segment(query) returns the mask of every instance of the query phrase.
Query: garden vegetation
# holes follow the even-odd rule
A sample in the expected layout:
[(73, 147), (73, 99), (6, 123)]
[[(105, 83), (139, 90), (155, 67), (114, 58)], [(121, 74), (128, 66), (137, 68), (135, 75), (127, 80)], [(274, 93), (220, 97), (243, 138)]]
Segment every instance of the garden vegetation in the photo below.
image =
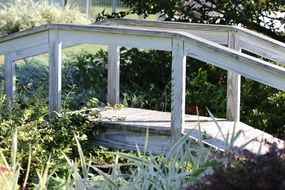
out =
[[(17, 95), (12, 107), (4, 92), (4, 80), (2, 64), (0, 70), (0, 187), (4, 190), (25, 189), (63, 189), (170, 189), (283, 189), (285, 184), (284, 165), (285, 150), (272, 144), (269, 153), (260, 155), (233, 149), (231, 143), (225, 153), (218, 153), (201, 143), (202, 136), (195, 144), (184, 135), (166, 155), (152, 155), (143, 151), (132, 152), (93, 146), (91, 139), (101, 131), (100, 127), (89, 122), (88, 117), (100, 117), (100, 113), (91, 111), (90, 108), (106, 106), (107, 68), (107, 51), (101, 50), (95, 53), (82, 51), (65, 57), (63, 61), (63, 112), (52, 118), (48, 117), (47, 99), (48, 95), (48, 69), (46, 56), (25, 59), (16, 64), (17, 82)], [(121, 48), (121, 98), (123, 106), (139, 107), (166, 111), (170, 111), (171, 73), (171, 54), (161, 51)], [(211, 23), (233, 24), (242, 22), (241, 18), (247, 20), (243, 24), (249, 28), (259, 30), (256, 23), (261, 10), (276, 10), (283, 4), (278, 1), (239, 1), (218, 1), (215, 11), (224, 15), (223, 19), (211, 18), (204, 11), (208, 9), (195, 10), (202, 15), (196, 18), (191, 11), (186, 12), (191, 7), (183, 1), (169, 1), (163, 4), (153, 0), (145, 1), (132, 1), (124, 0), (127, 5), (132, 5), (134, 13), (149, 15), (161, 11), (171, 20)], [(207, 115), (206, 106), (217, 116), (225, 116), (226, 72), (188, 57), (186, 85), (187, 113), (196, 114), (196, 105), (202, 115)], [(285, 93), (244, 78), (242, 84), (242, 121), (266, 131), (283, 137), (284, 131)], [(46, 4), (37, 3), (33, 4), (27, 2), (21, 5), (11, 3), (0, 10), (0, 30), (3, 35), (52, 22), (91, 23), (88, 19), (77, 11), (67, 7), (63, 11), (58, 7), (50, 7)], [(278, 34), (266, 29), (274, 38)], [(243, 10), (236, 11), (239, 4), (243, 5)], [(246, 19), (253, 13), (252, 20)], [(76, 114), (72, 110), (82, 110)], [(251, 27), (248, 23), (254, 23)], [(108, 16), (119, 16), (115, 14)]]

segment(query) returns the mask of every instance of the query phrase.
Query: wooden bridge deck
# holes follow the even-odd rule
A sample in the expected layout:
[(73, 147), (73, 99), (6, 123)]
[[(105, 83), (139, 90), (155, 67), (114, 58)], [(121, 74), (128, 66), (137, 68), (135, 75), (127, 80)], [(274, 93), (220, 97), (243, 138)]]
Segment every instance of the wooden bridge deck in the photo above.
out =
[[(148, 148), (151, 152), (160, 153), (166, 152), (169, 148), (171, 126), (171, 114), (168, 112), (164, 112), (141, 109), (133, 108), (123, 108), (121, 109), (109, 109), (101, 111), (101, 115), (100, 119), (94, 119), (93, 121), (102, 125), (104, 130), (102, 134), (95, 138), (95, 143), (106, 146), (132, 149), (136, 149), (136, 146), (143, 150), (147, 128), (149, 129)], [(223, 134), (226, 138), (228, 132), (230, 135), (237, 134), (239, 130), (243, 132), (235, 142), (234, 146), (239, 147), (243, 146), (246, 142), (252, 141), (244, 148), (257, 153), (261, 144), (262, 146), (261, 152), (264, 153), (268, 150), (268, 146), (264, 142), (265, 139), (270, 142), (275, 142), (282, 146), (284, 142), (260, 130), (254, 128), (241, 122), (236, 122), (235, 132), (233, 132), (235, 123), (231, 121), (227, 121), (226, 119), (216, 119), (217, 123), (210, 117), (200, 117), (193, 115), (185, 115), (185, 127), (183, 132), (184, 134), (190, 132), (190, 138), (198, 141), (200, 133), (199, 123), (204, 143), (217, 149), (224, 150), (227, 146)]]

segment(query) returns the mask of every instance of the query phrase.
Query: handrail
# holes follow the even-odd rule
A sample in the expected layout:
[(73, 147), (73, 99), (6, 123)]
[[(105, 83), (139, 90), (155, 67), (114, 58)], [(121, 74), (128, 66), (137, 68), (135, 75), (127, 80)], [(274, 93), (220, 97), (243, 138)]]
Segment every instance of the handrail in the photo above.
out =
[[(114, 96), (119, 93), (118, 81), (119, 71), (119, 50), (114, 46), (121, 46), (154, 49), (168, 51), (172, 51), (172, 112), (171, 116), (172, 138), (172, 143), (179, 137), (184, 125), (185, 99), (185, 91), (186, 55), (241, 75), (281, 90), (285, 91), (285, 68), (278, 66), (274, 64), (243, 53), (239, 51), (241, 45), (246, 44), (245, 39), (251, 36), (256, 39), (260, 39), (264, 43), (270, 45), (270, 48), (265, 47), (261, 49), (256, 43), (254, 53), (261, 53), (274, 51), (273, 59), (284, 59), (283, 55), (279, 55), (280, 51), (284, 49), (284, 44), (238, 27), (222, 26), (222, 29), (212, 32), (212, 27), (219, 28), (218, 26), (208, 25), (203, 26), (190, 24), (186, 30), (180, 30), (179, 28), (186, 28), (186, 24), (180, 25), (174, 30), (165, 30), (165, 27), (174, 26), (174, 23), (160, 23), (161, 28), (153, 27), (124, 26), (88, 25), (64, 24), (49, 24), (25, 31), (5, 36), (0, 38), (0, 53), (5, 54), (5, 67), (6, 91), (12, 99), (14, 95), (15, 85), (15, 76), (14, 61), (19, 59), (36, 55), (43, 53), (49, 53), (49, 105), (50, 111), (60, 110), (61, 104), (61, 49), (65, 47), (69, 47), (84, 43), (92, 43), (112, 46), (109, 57), (116, 56), (109, 63), (109, 75), (115, 75), (108, 82), (108, 89), (116, 89), (110, 94)], [(237, 93), (232, 97), (228, 96), (235, 108), (239, 108), (239, 85), (233, 87)], [(203, 31), (208, 30), (212, 36), (205, 39), (192, 34), (196, 26), (197, 31), (204, 29)], [(226, 41), (220, 37), (226, 38), (228, 47), (218, 44), (219, 42)], [(233, 81), (240, 80), (238, 75), (232, 74), (235, 78), (230, 79)], [(239, 116), (238, 111), (234, 110), (233, 111)], [(217, 31), (222, 33), (217, 34)]]
[(138, 20), (124, 19), (109, 19), (101, 22), (93, 23), (98, 25), (119, 26), (125, 26), (145, 28), (160, 28), (168, 29), (172, 31), (185, 31), (211, 41), (221, 44), (228, 44), (228, 33), (230, 32), (237, 33), (239, 36), (240, 45), (239, 43), (240, 48), (248, 51), (257, 55), (271, 59), (278, 62), (278, 63), (285, 64), (285, 58), (284, 54), (285, 50), (285, 44), (281, 42), (256, 32), (247, 29), (241, 26), (227, 25), (202, 24), (192, 23), (181, 23), (165, 21), (163, 22)]

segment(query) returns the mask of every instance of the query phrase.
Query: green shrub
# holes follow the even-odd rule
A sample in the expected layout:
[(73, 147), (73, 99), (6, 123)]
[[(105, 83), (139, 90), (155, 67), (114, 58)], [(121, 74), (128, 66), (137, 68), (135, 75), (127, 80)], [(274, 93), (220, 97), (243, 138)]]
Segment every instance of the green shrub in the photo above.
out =
[[(75, 149), (76, 145), (74, 134), (78, 137), (84, 146), (88, 139), (87, 137), (96, 135), (99, 131), (86, 117), (80, 114), (73, 114), (65, 112), (63, 114), (56, 117), (48, 117), (48, 113), (46, 101), (48, 100), (34, 94), (30, 98), (29, 102), (24, 106), (20, 104), (22, 102), (15, 102), (12, 107), (6, 107), (4, 94), (0, 92), (0, 149), (5, 155), (9, 155), (10, 149), (12, 142), (12, 135), (17, 128), (18, 134), (18, 152), (17, 156), (18, 160), (25, 169), (27, 165), (27, 159), (29, 152), (29, 146), (32, 145), (31, 153), (32, 157), (32, 161), (31, 170), (32, 176), (36, 175), (35, 171), (42, 168), (42, 163), (46, 163), (50, 156), (52, 158), (50, 165), (51, 169), (56, 169), (58, 165), (65, 160), (62, 155), (63, 153), (71, 158), (75, 158), (78, 154)], [(56, 170), (59, 176), (66, 175), (66, 168), (64, 164)]]
[(62, 23), (75, 23), (88, 24), (92, 22), (83, 14), (77, 9), (69, 7), (65, 7), (64, 10), (60, 7), (55, 5), (50, 5), (44, 1), (40, 3), (32, 3), (31, 4), (29, 0), (25, 0), (24, 2), (12, 4), (14, 3), (11, 3), (3, 6), (0, 11), (0, 34), (3, 35), (8, 34), (35, 27), (40, 25), (49, 23), (53, 22)]

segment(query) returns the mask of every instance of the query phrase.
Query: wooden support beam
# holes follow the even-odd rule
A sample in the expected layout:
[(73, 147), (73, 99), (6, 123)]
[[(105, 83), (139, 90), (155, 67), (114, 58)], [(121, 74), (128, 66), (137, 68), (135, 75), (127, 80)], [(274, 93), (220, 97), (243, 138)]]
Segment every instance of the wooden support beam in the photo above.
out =
[(179, 37), (175, 37), (173, 38), (172, 49), (172, 79), (171, 102), (171, 145), (175, 144), (177, 141), (181, 136), (182, 131), (184, 130), (185, 118), (185, 104), (186, 74), (186, 56), (184, 52), (184, 42)]
[(110, 105), (118, 104), (120, 100), (119, 101), (120, 85), (120, 47), (112, 45), (111, 44), (108, 48), (108, 95), (107, 100)]
[(8, 54), (4, 55), (5, 62), (4, 63), (4, 67), (5, 83), (6, 83), (5, 88), (6, 94), (7, 96), (10, 100), (12, 102), (14, 101), (15, 91), (15, 82), (16, 78), (15, 71), (15, 63), (14, 56), (11, 54)]
[[(226, 116), (228, 120), (233, 121), (239, 122), (240, 120), (240, 102), (241, 82), (241, 76), (238, 74), (229, 70), (228, 69), (227, 76), (227, 109)], [(238, 34), (233, 32), (229, 32), (229, 38), (228, 47), (232, 49), (240, 51)]]
[(59, 39), (57, 30), (50, 30), (49, 33), (49, 110), (51, 114), (54, 111), (61, 111), (61, 62), (61, 58), (62, 44), (60, 40)]

